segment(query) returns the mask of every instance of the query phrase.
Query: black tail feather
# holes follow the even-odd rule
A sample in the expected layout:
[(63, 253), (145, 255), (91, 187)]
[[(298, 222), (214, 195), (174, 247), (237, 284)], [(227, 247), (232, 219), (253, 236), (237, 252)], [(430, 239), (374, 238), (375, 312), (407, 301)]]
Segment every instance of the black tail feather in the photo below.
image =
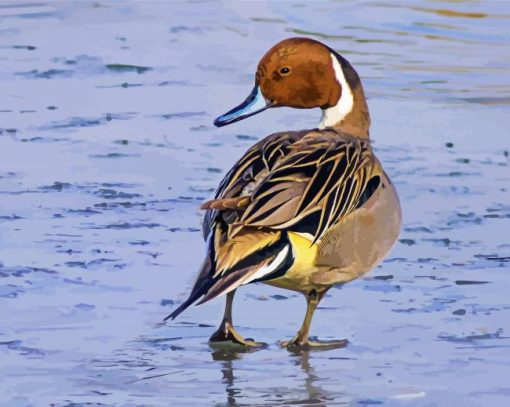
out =
[(192, 304), (201, 296), (199, 295), (197, 296), (191, 296), (179, 306), (179, 307), (166, 317), (164, 318), (164, 322), (170, 319), (174, 319)]
[(199, 275), (189, 296), (180, 306), (164, 319), (165, 322), (169, 319), (174, 319), (181, 313), (196, 301), (207, 292), (212, 285), (214, 280), (210, 277), (212, 264), (209, 256), (204, 262), (202, 266), (202, 270)]

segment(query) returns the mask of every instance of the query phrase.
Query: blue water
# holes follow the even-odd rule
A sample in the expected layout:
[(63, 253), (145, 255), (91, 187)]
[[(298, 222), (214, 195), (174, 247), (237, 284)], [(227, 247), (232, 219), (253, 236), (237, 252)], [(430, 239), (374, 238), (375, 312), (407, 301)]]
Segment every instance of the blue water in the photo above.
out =
[[(510, 402), (510, 237), (510, 97), (510, 2), (409, 2), (93, 2), (1, 2), (0, 13), (0, 403), (7, 406), (46, 405), (262, 406), (317, 405), (507, 406)], [(244, 99), (251, 88), (256, 63), (266, 50), (280, 39), (297, 35), (320, 39), (343, 54), (359, 71), (368, 96), (373, 125), (371, 135), (379, 157), (398, 188), (405, 216), (401, 239), (384, 263), (365, 278), (331, 291), (316, 316), (311, 332), (321, 338), (348, 338), (351, 345), (339, 350), (291, 353), (278, 347), (275, 342), (292, 337), (302, 321), (305, 303), (297, 294), (263, 285), (250, 285), (237, 291), (234, 320), (245, 336), (270, 343), (267, 349), (250, 353), (214, 351), (206, 343), (222, 315), (223, 299), (190, 309), (175, 321), (164, 325), (160, 322), (187, 295), (203, 256), (200, 203), (211, 196), (222, 176), (251, 143), (274, 131), (315, 127), (320, 113), (279, 108), (220, 130), (211, 121)]]

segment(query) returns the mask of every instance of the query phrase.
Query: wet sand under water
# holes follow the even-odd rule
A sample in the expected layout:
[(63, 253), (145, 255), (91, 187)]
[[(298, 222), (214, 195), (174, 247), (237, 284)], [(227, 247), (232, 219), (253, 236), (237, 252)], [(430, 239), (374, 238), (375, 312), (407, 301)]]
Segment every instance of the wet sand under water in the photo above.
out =
[[(506, 2), (464, 3), (419, 1), (374, 3), (283, 2), (279, 3), (139, 2), (115, 3), (1, 3), (0, 13), (0, 404), (11, 406), (40, 405), (257, 405), (319, 405), (507, 406), (510, 399), (510, 266), (510, 150), (509, 133), (510, 6)], [(258, 59), (275, 41), (299, 34), (324, 41), (347, 57), (360, 72), (369, 100), (373, 124), (371, 133), (377, 153), (399, 190), (405, 220), (400, 240), (384, 263), (365, 278), (330, 291), (312, 325), (313, 334), (325, 339), (348, 338), (348, 348), (319, 352), (289, 352), (278, 347), (276, 341), (292, 337), (301, 323), (306, 302), (294, 293), (260, 284), (239, 289), (235, 304), (235, 321), (243, 335), (269, 343), (269, 348), (253, 353), (213, 350), (206, 342), (222, 315), (223, 299), (190, 309), (175, 321), (162, 326), (161, 321), (186, 296), (204, 254), (198, 206), (211, 195), (222, 176), (242, 153), (260, 137), (279, 130), (310, 128), (317, 124), (319, 112), (278, 109), (223, 129), (213, 128), (212, 119), (246, 98)]]

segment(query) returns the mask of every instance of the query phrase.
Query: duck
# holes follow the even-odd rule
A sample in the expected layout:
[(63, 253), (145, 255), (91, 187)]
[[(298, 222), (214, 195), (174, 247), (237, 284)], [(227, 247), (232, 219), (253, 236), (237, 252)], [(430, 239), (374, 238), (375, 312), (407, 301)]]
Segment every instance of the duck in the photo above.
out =
[(289, 348), (334, 348), (346, 346), (347, 339), (321, 341), (309, 336), (312, 319), (317, 307), (331, 287), (344, 284), (363, 276), (379, 264), (392, 248), (400, 233), (402, 214), (397, 191), (371, 147), (369, 110), (359, 75), (347, 59), (325, 44), (310, 38), (295, 37), (283, 40), (272, 47), (261, 59), (256, 70), (254, 88), (244, 102), (217, 118), (213, 123), (218, 127), (226, 126), (273, 108), (321, 109), (321, 120), (314, 129), (280, 132), (269, 135), (252, 146), (233, 166), (220, 183), (213, 198), (200, 207), (205, 211), (203, 228), (206, 245), (206, 255), (188, 298), (164, 319), (174, 319), (192, 304), (202, 304), (220, 296), (226, 295), (224, 315), (219, 327), (210, 338), (210, 344), (233, 344), (249, 347), (258, 347), (266, 344), (242, 336), (234, 327), (232, 313), (235, 292), (241, 286), (259, 282), (300, 293), (306, 298), (307, 306), (301, 327), (292, 339), (280, 342), (281, 346)]

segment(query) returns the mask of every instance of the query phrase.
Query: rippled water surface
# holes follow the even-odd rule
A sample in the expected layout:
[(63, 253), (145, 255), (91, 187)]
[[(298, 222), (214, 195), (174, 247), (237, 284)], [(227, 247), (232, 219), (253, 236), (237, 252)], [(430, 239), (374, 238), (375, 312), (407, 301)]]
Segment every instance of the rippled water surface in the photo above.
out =
[[(215, 405), (220, 406), (333, 405), (506, 406), (510, 404), (510, 169), (510, 2), (402, 1), (372, 2), (83, 2), (0, 2), (0, 401), (5, 405)], [(339, 350), (293, 353), (279, 349), (275, 341), (290, 338), (300, 326), (305, 301), (292, 292), (254, 284), (238, 291), (234, 319), (244, 335), (270, 343), (267, 349), (251, 353), (212, 351), (206, 342), (222, 315), (223, 299), (192, 308), (175, 321), (162, 326), (161, 321), (187, 295), (204, 252), (198, 205), (210, 196), (228, 167), (256, 140), (274, 131), (315, 127), (319, 112), (277, 109), (220, 130), (212, 127), (212, 119), (246, 98), (259, 57), (280, 39), (297, 35), (320, 39), (343, 54), (360, 72), (369, 100), (373, 124), (371, 133), (378, 154), (398, 188), (404, 211), (404, 224), (400, 240), (384, 263), (365, 278), (329, 292), (311, 328), (319, 338), (349, 338), (350, 346)]]

